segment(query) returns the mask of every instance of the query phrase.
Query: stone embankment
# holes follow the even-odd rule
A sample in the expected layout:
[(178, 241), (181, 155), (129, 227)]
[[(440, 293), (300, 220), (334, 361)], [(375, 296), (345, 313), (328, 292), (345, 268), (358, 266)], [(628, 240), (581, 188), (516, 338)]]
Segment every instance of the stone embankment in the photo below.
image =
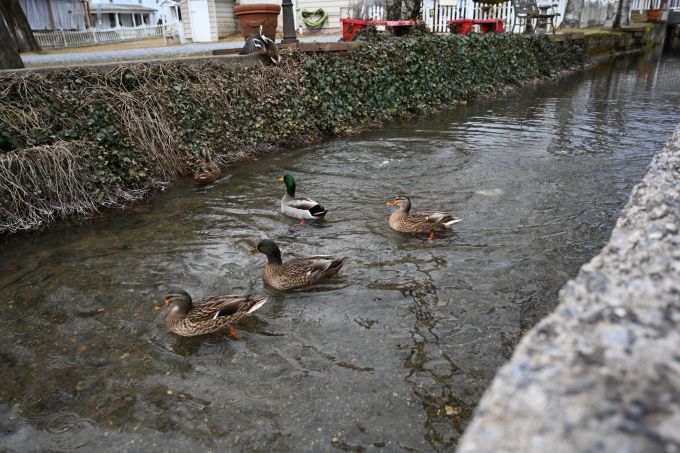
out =
[(610, 241), (598, 256), (582, 267), (579, 275), (561, 290), (559, 307), (523, 338), (509, 363), (501, 369), (482, 399), (458, 449), (462, 453), (505, 452), (627, 452), (680, 451), (680, 126), (665, 149), (655, 157), (643, 181), (636, 186), (616, 225)]

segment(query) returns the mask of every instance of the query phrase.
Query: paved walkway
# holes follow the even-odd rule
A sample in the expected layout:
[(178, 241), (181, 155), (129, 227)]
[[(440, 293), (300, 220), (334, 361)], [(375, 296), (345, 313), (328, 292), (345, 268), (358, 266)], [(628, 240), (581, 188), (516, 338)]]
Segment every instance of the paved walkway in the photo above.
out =
[[(91, 63), (166, 58), (192, 56), (211, 55), (213, 50), (239, 48), (244, 44), (240, 40), (231, 42), (194, 43), (161, 47), (85, 52), (79, 52), (52, 54), (40, 54), (22, 55), (21, 57), (25, 65), (29, 67)], [(319, 36), (300, 38), (301, 42), (336, 42), (341, 38), (337, 36)]]

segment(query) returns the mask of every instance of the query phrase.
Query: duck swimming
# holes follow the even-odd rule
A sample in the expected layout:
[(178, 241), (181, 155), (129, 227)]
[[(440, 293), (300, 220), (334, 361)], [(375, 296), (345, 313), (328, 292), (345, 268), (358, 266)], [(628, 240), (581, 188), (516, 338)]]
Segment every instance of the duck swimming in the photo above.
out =
[(191, 296), (185, 290), (174, 290), (167, 294), (164, 299), (163, 307), (173, 306), (165, 318), (165, 325), (168, 330), (178, 335), (188, 337), (211, 333), (224, 328), (228, 328), (231, 335), (238, 340), (240, 338), (236, 332), (235, 324), (263, 306), (268, 300), (235, 295), (211, 296), (193, 301)]
[(203, 152), (204, 160), (196, 172), (193, 177), (195, 183), (199, 185), (207, 185), (217, 180), (221, 174), (221, 168), (212, 160), (212, 156), (209, 150), (205, 149)]
[(282, 290), (303, 287), (308, 287), (323, 279), (333, 276), (341, 269), (347, 257), (336, 258), (326, 255), (293, 258), (283, 263), (280, 250), (274, 241), (266, 239), (259, 242), (254, 253), (262, 253), (266, 255), (268, 260), (262, 270), (262, 278), (265, 283), (277, 289)]
[(425, 233), (429, 232), (428, 240), (434, 240), (436, 230), (443, 231), (447, 229), (451, 229), (453, 225), (461, 221), (461, 218), (457, 218), (448, 213), (437, 211), (426, 211), (410, 212), (411, 206), (411, 202), (409, 198), (404, 196), (397, 196), (392, 200), (387, 202), (386, 205), (391, 206), (399, 206), (399, 208), (390, 215), (388, 223), (391, 228), (396, 231), (408, 233)]
[(290, 217), (301, 219), (301, 225), (305, 219), (312, 220), (320, 220), (324, 218), (327, 212), (325, 208), (315, 201), (308, 198), (296, 197), (296, 183), (294, 178), (289, 175), (284, 175), (277, 180), (286, 184), (286, 192), (281, 201), (281, 212)]

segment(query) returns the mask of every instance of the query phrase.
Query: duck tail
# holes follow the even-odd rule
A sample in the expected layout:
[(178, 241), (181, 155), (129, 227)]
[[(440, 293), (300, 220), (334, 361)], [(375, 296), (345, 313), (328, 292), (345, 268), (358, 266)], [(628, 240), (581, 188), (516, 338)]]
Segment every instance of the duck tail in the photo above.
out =
[(447, 221), (442, 224), (444, 227), (449, 229), (452, 228), (453, 225), (463, 220), (464, 219), (458, 218), (452, 218), (452, 220)]
[(265, 299), (261, 299), (256, 302), (252, 307), (250, 307), (246, 313), (247, 314), (251, 314), (263, 306), (267, 301), (266, 297)]
[(324, 218), (328, 211), (322, 206), (318, 204), (309, 209), (310, 214), (316, 219), (320, 219)]
[(344, 264), (344, 262), (349, 258), (347, 257), (342, 257), (333, 261), (329, 267), (329, 270), (332, 269), (336, 272), (340, 270), (340, 269)]

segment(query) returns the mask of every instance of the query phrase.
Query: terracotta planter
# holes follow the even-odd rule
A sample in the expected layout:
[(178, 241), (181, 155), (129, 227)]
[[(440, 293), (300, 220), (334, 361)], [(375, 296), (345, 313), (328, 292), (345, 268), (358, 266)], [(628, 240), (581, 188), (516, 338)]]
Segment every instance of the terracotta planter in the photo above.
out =
[(645, 10), (645, 13), (647, 22), (659, 22), (661, 18), (661, 9), (647, 9), (649, 10)]
[(234, 5), (234, 14), (238, 19), (240, 30), (244, 38), (258, 31), (261, 24), (263, 28), (263, 34), (274, 41), (278, 20), (278, 16), (281, 10), (281, 6), (277, 4), (267, 4), (259, 3), (257, 4)]

